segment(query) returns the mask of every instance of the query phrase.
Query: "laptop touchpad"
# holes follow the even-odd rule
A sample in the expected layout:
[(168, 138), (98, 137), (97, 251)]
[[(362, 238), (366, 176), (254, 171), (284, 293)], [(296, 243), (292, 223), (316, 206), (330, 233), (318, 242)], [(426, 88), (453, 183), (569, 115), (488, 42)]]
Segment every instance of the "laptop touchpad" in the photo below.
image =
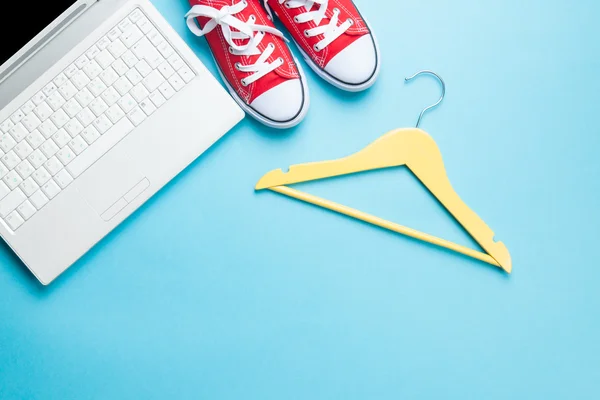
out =
[(78, 178), (77, 185), (78, 190), (94, 210), (101, 216), (116, 203), (137, 184), (146, 177), (140, 172), (129, 158), (125, 152), (118, 149), (113, 149), (91, 167), (82, 175)]

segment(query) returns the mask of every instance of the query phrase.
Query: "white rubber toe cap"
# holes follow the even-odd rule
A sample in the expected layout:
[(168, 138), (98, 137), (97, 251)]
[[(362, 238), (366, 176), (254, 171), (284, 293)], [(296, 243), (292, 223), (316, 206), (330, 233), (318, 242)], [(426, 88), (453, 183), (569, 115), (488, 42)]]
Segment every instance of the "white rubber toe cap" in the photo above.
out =
[(374, 41), (371, 35), (365, 35), (360, 38), (351, 44), (330, 60), (324, 69), (329, 74), (336, 79), (346, 84), (353, 85), (361, 85), (373, 79), (378, 69), (378, 56)]
[(269, 90), (258, 97), (250, 104), (250, 107), (267, 119), (275, 123), (285, 123), (293, 120), (301, 115), (306, 104), (306, 94), (300, 79), (293, 79), (285, 82)]

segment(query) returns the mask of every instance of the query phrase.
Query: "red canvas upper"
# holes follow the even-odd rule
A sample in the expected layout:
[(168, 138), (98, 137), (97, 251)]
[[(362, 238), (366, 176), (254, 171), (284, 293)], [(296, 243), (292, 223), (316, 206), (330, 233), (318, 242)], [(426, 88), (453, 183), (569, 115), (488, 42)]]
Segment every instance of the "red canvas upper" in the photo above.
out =
[[(323, 37), (322, 35), (311, 37), (306, 37), (304, 33), (306, 29), (318, 27), (313, 20), (305, 23), (298, 23), (294, 21), (294, 17), (307, 11), (304, 7), (298, 8), (286, 8), (285, 2), (281, 3), (277, 0), (266, 0), (269, 6), (276, 14), (297, 43), (308, 56), (320, 67), (324, 68), (334, 56), (338, 54), (349, 45), (361, 37), (371, 33), (352, 0), (329, 0), (326, 14), (326, 18), (322, 20), (319, 26), (328, 24), (333, 14), (333, 10), (337, 8), (340, 12), (338, 25), (350, 18), (353, 20), (353, 25), (344, 33), (332, 43), (320, 51), (317, 51), (312, 47), (319, 42)], [(313, 9), (321, 6), (315, 3)]]
[[(205, 36), (216, 61), (222, 73), (229, 84), (245, 102), (249, 104), (260, 95), (280, 84), (292, 79), (299, 78), (298, 70), (293, 58), (284, 40), (268, 32), (258, 47), (262, 53), (271, 42), (275, 46), (275, 50), (267, 61), (272, 62), (282, 56), (284, 63), (273, 71), (247, 86), (242, 85), (241, 80), (251, 74), (239, 71), (235, 68), (236, 62), (243, 65), (254, 64), (261, 55), (240, 56), (232, 54), (229, 50), (230, 45), (226, 42), (221, 26), (217, 27)], [(234, 17), (246, 23), (254, 15), (256, 19), (256, 24), (275, 27), (263, 7), (258, 0), (247, 0), (248, 6)], [(190, 5), (201, 5), (213, 7), (219, 10), (224, 7), (236, 4), (244, 0), (190, 0)], [(197, 20), (202, 28), (211, 19), (204, 17), (198, 17)], [(234, 39), (234, 43), (240, 45), (244, 44), (245, 40)]]

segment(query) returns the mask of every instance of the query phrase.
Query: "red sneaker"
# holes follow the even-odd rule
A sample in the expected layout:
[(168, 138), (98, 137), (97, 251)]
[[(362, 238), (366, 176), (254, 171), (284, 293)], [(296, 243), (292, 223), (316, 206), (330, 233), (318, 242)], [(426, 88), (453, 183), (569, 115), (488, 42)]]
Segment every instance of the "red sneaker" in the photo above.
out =
[(340, 89), (351, 91), (360, 91), (369, 88), (376, 81), (380, 68), (380, 58), (377, 42), (372, 32), (351, 0), (263, 0), (267, 10), (276, 14), (292, 36), (295, 42), (309, 65), (319, 76)]
[(186, 16), (188, 26), (192, 32), (198, 36), (205, 36), (218, 66), (222, 77), (231, 94), (244, 110), (256, 119), (269, 126), (277, 128), (289, 128), (299, 123), (305, 117), (309, 103), (309, 97), (304, 74), (289, 50), (280, 31), (276, 29), (259, 0), (190, 0), (192, 7)]

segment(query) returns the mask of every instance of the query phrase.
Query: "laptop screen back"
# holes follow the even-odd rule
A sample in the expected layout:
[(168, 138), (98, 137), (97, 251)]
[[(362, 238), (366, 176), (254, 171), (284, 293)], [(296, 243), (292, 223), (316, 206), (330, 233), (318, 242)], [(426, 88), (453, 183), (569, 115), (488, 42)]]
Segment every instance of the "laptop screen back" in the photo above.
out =
[(0, 25), (0, 61), (1, 66), (39, 33), (77, 1), (75, 0), (64, 0), (34, 1), (20, 0), (10, 2), (10, 6), (4, 5), (2, 15), (3, 22)]

